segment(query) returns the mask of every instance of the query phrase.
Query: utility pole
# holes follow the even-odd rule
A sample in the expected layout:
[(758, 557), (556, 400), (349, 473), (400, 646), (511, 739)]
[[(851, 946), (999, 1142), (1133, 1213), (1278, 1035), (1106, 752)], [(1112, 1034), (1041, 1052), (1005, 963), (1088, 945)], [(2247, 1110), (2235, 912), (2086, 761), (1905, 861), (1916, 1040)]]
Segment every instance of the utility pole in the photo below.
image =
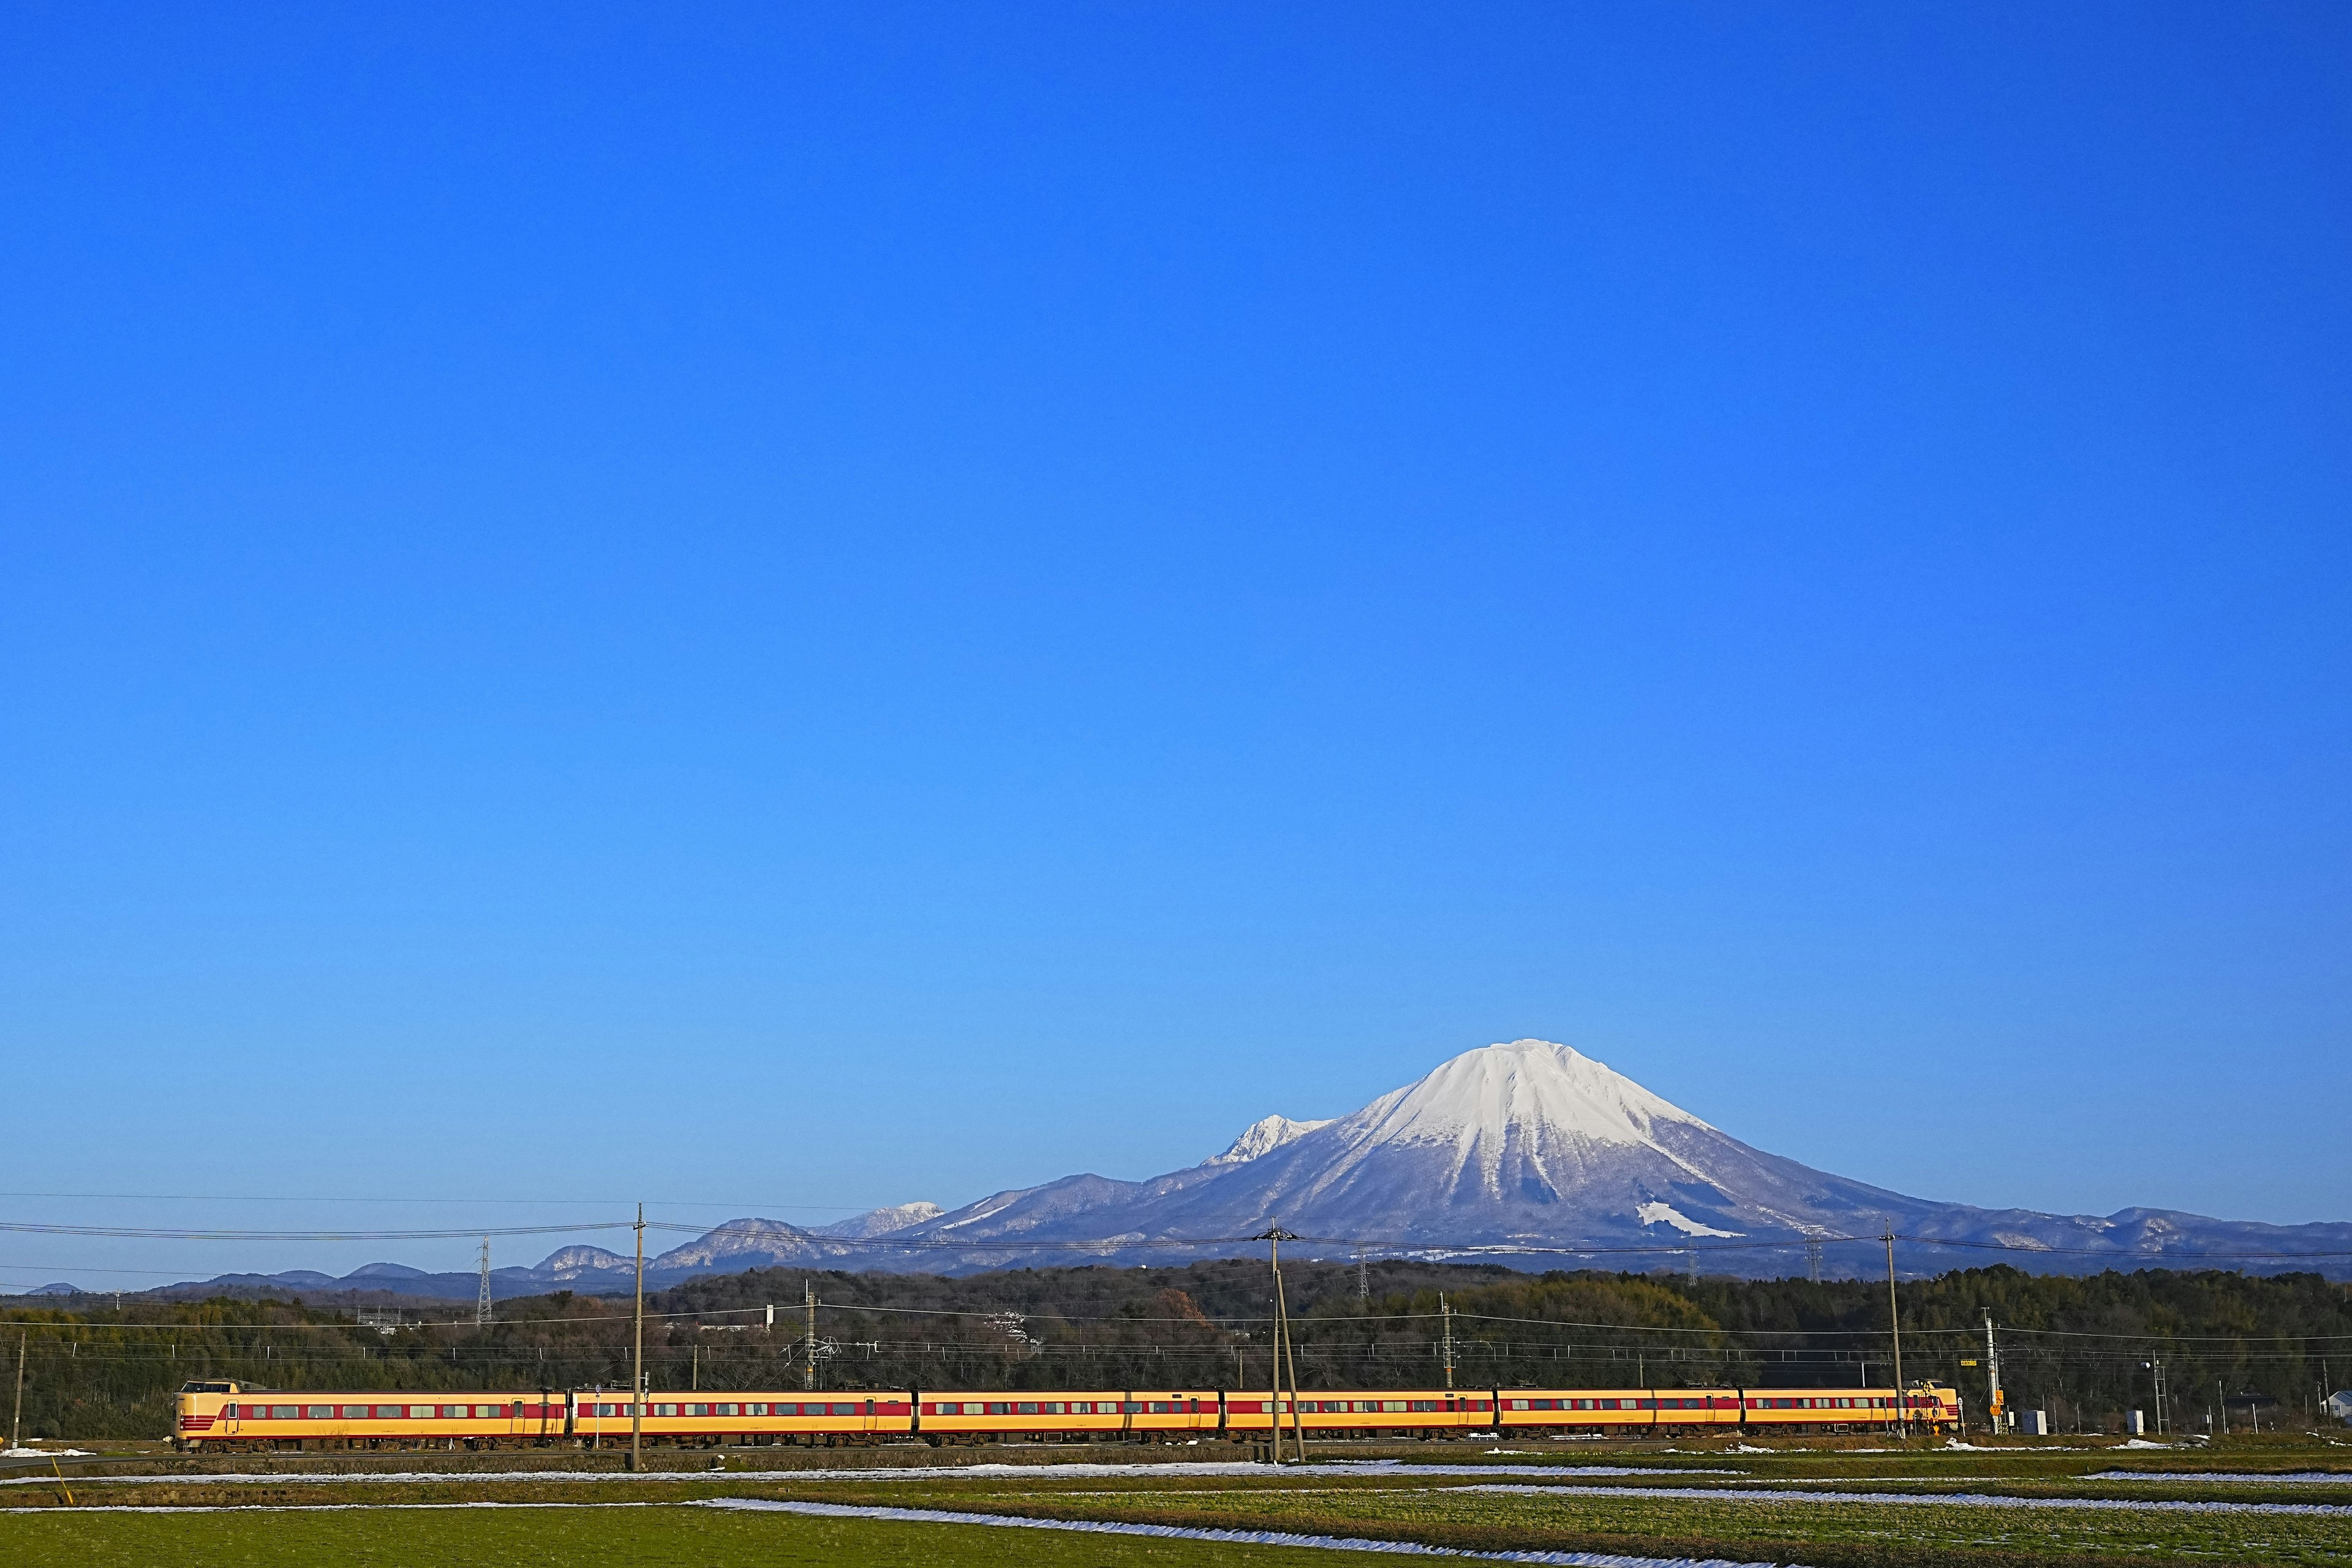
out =
[(493, 1321), (493, 1313), (491, 1291), (489, 1238), (486, 1235), (481, 1241), (478, 1269), (479, 1274), (478, 1298), (475, 1321), (478, 1327), (486, 1327)]
[(1890, 1225), (1884, 1236), (1887, 1260), (1891, 1332), (1893, 1351), (1896, 1424), (1898, 1436), (1908, 1436), (1908, 1420), (1902, 1369), (1899, 1321), (1894, 1248), (1894, 1235)]
[(20, 1331), (20, 1343), (15, 1386), (15, 1405), (11, 1428), (10, 1447), (14, 1449), (21, 1447), (21, 1414), (28, 1331)]
[(1452, 1322), (1453, 1312), (1442, 1291), (1439, 1296), (1444, 1329), (1444, 1357), (1446, 1388), (1450, 1391), (1454, 1388), (1454, 1358)]
[(816, 1349), (817, 1300), (813, 1285), (804, 1279), (804, 1306), (805, 1315), (803, 1389), (813, 1391), (816, 1386)]
[(1294, 1234), (1283, 1230), (1277, 1224), (1253, 1239), (1265, 1239), (1270, 1242), (1270, 1259), (1276, 1308), (1274, 1354), (1274, 1387), (1270, 1412), (1275, 1458), (1278, 1464), (1281, 1455), (1282, 1379), (1286, 1359), (1288, 1364), (1290, 1389), (1289, 1404), (1296, 1458), (1304, 1462), (1303, 1425), (1298, 1408), (1298, 1390), (1295, 1356), (1291, 1352), (1286, 1316), (1286, 1299), (1279, 1269), (1279, 1244), (1282, 1239), (1297, 1239)]
[(2005, 1397), (2000, 1380), (2000, 1364), (1995, 1337), (1995, 1324), (1989, 1310), (1984, 1314), (1987, 1371), (1990, 1394), (1989, 1415), (1991, 1435), (1998, 1436), (2001, 1431), (2005, 1411)]
[(1358, 1255), (1358, 1279), (1357, 1283), (1360, 1304), (1368, 1304), (1370, 1298), (1368, 1272), (1365, 1256), (1360, 1247)]
[(643, 1205), (640, 1202), (635, 1228), (635, 1358), (631, 1407), (631, 1448), (629, 1469), (634, 1472), (639, 1469), (641, 1463), (642, 1424), (646, 1394), (643, 1352), (644, 1307), (644, 1229)]

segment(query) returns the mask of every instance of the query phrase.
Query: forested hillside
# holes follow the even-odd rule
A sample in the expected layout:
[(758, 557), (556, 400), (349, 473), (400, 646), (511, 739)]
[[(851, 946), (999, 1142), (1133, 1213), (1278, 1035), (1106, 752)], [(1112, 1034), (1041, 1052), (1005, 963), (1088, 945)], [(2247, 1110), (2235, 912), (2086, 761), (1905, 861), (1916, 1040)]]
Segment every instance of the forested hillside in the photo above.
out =
[[(647, 1370), (656, 1389), (798, 1388), (812, 1360), (822, 1387), (1253, 1387), (1269, 1378), (1271, 1280), (1264, 1261), (1224, 1261), (1179, 1268), (1021, 1270), (961, 1278), (762, 1270), (703, 1279), (648, 1297)], [(1885, 1284), (1591, 1274), (1517, 1275), (1499, 1268), (1381, 1262), (1364, 1268), (1308, 1263), (1284, 1268), (1302, 1381), (1328, 1385), (1442, 1386), (1448, 1344), (1461, 1386), (1811, 1386), (1890, 1380), (1892, 1346)], [(26, 1355), (25, 1431), (43, 1436), (163, 1436), (173, 1390), (187, 1378), (229, 1376), (279, 1389), (528, 1389), (626, 1385), (630, 1302), (562, 1294), (502, 1302), (497, 1322), (477, 1327), (468, 1304), (452, 1304), (387, 1333), (299, 1300), (23, 1304), (4, 1310), (8, 1356)], [(1996, 1319), (2012, 1403), (2050, 1408), (2062, 1423), (2101, 1425), (2149, 1400), (2150, 1360), (2165, 1363), (2176, 1425), (2200, 1428), (2217, 1400), (2263, 1398), (2299, 1421), (2326, 1387), (2352, 1382), (2352, 1292), (2315, 1277), (2154, 1272), (2059, 1279), (1994, 1268), (1905, 1283), (1899, 1289), (1906, 1375), (1951, 1382), (1981, 1411), (1983, 1315)], [(804, 1289), (819, 1299), (814, 1357), (805, 1332)]]

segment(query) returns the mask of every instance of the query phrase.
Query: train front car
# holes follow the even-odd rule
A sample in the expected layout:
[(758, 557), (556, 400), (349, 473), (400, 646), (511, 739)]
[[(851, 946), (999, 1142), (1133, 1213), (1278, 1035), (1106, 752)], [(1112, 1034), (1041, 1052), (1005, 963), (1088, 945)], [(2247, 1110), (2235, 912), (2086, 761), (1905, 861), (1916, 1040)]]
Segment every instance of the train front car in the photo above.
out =
[(433, 1447), (482, 1448), (552, 1441), (565, 1435), (565, 1407), (561, 1395), (536, 1393), (471, 1394), (459, 1401), (446, 1394), (432, 1394), (260, 1390), (235, 1382), (197, 1381), (184, 1384), (178, 1396), (173, 1441), (182, 1449), (283, 1450)]
[(1277, 1422), (1285, 1433), (1298, 1429), (1309, 1436), (1431, 1436), (1467, 1429), (1488, 1429), (1495, 1425), (1494, 1393), (1490, 1390), (1301, 1390), (1294, 1413), (1288, 1396), (1275, 1397), (1270, 1391), (1231, 1393), (1226, 1399), (1228, 1435), (1243, 1438), (1269, 1437)]
[(185, 1383), (176, 1395), (172, 1446), (183, 1451), (195, 1451), (208, 1445), (218, 1446), (226, 1436), (225, 1410), (237, 1404), (241, 1385), (233, 1381), (198, 1381)]

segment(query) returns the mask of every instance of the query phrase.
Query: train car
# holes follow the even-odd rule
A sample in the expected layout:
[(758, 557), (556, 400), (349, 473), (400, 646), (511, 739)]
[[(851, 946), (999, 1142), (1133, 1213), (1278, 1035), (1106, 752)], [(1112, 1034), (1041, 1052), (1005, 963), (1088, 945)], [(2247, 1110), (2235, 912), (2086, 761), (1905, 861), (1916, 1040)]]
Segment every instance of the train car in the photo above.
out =
[(182, 1447), (278, 1447), (317, 1446), (487, 1446), (553, 1440), (567, 1435), (570, 1413), (565, 1396), (541, 1391), (432, 1394), (253, 1390), (235, 1382), (197, 1382), (185, 1384), (178, 1397), (173, 1441)]
[(1502, 1406), (1501, 1426), (1509, 1430), (1552, 1429), (1591, 1435), (1635, 1435), (1662, 1428), (1738, 1426), (1742, 1409), (1739, 1390), (1730, 1389), (1508, 1390), (1497, 1391)]
[(1957, 1393), (1943, 1384), (1915, 1384), (1899, 1403), (1895, 1388), (1752, 1388), (1741, 1390), (1743, 1422), (1752, 1429), (1841, 1431), (1857, 1429), (1882, 1430), (1904, 1422), (1935, 1432), (1958, 1429), (1961, 1413)]
[[(860, 1440), (910, 1434), (916, 1427), (915, 1397), (911, 1391), (813, 1393), (656, 1394), (648, 1400), (642, 1420), (642, 1435), (677, 1445), (709, 1445), (733, 1442), (787, 1442)], [(629, 1440), (633, 1415), (625, 1396), (589, 1394), (576, 1396), (573, 1434), (597, 1446)]]
[[(185, 1384), (178, 1396), (173, 1442), (183, 1448), (503, 1447), (571, 1441), (593, 1447), (624, 1443), (631, 1436), (633, 1410), (625, 1394), (528, 1393), (405, 1394), (254, 1390), (237, 1383), (202, 1381)], [(912, 1391), (825, 1394), (667, 1394), (648, 1399), (639, 1425), (642, 1437), (675, 1445), (870, 1440), (911, 1433), (916, 1421)]]
[(922, 1391), (919, 1396), (919, 1432), (934, 1442), (981, 1442), (1005, 1436), (1062, 1437), (1087, 1440), (1138, 1436), (1150, 1440), (1175, 1440), (1216, 1435), (1223, 1417), (1222, 1396), (1216, 1390), (981, 1391)]
[(1494, 1427), (1496, 1397), (1493, 1390), (1301, 1390), (1294, 1414), (1289, 1396), (1276, 1397), (1271, 1391), (1226, 1394), (1226, 1426), (1229, 1436), (1253, 1440), (1269, 1436), (1277, 1423), (1285, 1433), (1299, 1429), (1308, 1436), (1337, 1436), (1400, 1434), (1418, 1436)]

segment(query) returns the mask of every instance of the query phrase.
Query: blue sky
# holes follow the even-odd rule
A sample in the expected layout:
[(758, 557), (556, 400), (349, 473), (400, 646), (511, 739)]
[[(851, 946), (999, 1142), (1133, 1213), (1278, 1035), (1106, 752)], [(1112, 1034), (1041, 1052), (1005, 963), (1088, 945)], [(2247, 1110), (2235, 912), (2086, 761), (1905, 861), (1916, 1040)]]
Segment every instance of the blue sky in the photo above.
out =
[[(2352, 1215), (2352, 23), (2334, 6), (1094, 6), (828, 8), (12, 8), (0, 72), (0, 1028), (12, 1102), (0, 1185), (14, 1214), (120, 1224), (516, 1224), (651, 1197), (671, 1216), (814, 1218), (917, 1196), (950, 1203), (1081, 1169), (1136, 1176), (1198, 1160), (1261, 1113), (1337, 1114), (1478, 1043), (1563, 1038), (1759, 1146), (1923, 1195), (2073, 1211), (2145, 1204), (2286, 1221)], [(467, 1262), (466, 1244), (214, 1247), (25, 1237), (0, 1248), (0, 1287), (252, 1265)]]

